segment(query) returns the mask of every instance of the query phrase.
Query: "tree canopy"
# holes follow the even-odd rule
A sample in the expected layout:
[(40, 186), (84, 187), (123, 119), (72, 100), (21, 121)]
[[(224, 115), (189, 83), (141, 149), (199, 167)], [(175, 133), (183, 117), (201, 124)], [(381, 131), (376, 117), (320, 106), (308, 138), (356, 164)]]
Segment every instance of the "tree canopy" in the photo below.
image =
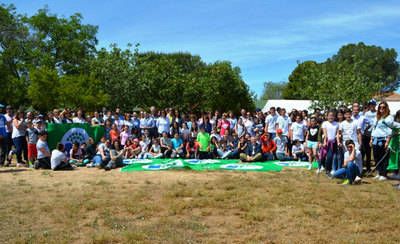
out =
[(208, 64), (202, 61), (200, 57), (189, 53), (169, 53), (139, 52), (139, 44), (123, 49), (114, 44), (107, 48), (96, 49), (98, 26), (83, 24), (83, 17), (78, 13), (66, 18), (51, 14), (48, 9), (40, 9), (36, 14), (29, 16), (18, 14), (13, 5), (0, 5), (0, 99), (2, 103), (28, 107), (32, 105), (41, 111), (47, 111), (55, 107), (81, 107), (88, 110), (95, 110), (105, 106), (111, 108), (119, 107), (126, 110), (131, 110), (136, 107), (149, 107), (154, 105), (161, 108), (172, 107), (185, 111), (226, 110), (238, 111), (242, 108), (254, 109), (254, 104), (249, 88), (242, 79), (240, 69), (226, 60)]
[(341, 47), (337, 54), (321, 63), (313, 61), (306, 61), (298, 64), (289, 77), (289, 82), (283, 92), (283, 97), (287, 99), (310, 99), (315, 101), (313, 105), (325, 108), (337, 106), (339, 104), (349, 104), (355, 101), (360, 102), (365, 102), (375, 96), (385, 92), (394, 91), (399, 87), (399, 64), (396, 59), (398, 53), (393, 49), (384, 49), (380, 47), (371, 45), (366, 45), (361, 42), (357, 44), (349, 44)]

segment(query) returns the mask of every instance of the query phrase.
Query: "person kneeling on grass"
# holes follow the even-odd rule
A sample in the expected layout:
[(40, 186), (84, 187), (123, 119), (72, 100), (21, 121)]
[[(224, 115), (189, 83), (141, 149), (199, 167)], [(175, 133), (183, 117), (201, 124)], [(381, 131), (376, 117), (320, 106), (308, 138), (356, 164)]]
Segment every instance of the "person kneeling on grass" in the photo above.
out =
[(308, 160), (306, 155), (305, 152), (304, 145), (297, 139), (293, 141), (292, 152), (292, 156), (294, 160), (302, 161), (306, 161)]
[(58, 143), (56, 149), (52, 151), (51, 156), (51, 169), (55, 171), (58, 170), (71, 170), (75, 169), (73, 167), (68, 161), (67, 157), (64, 152), (64, 146), (62, 143)]
[(46, 131), (43, 131), (39, 132), (39, 138), (37, 142), (36, 146), (38, 153), (38, 159), (34, 164), (34, 168), (37, 169), (41, 168), (44, 169), (51, 169), (51, 164), (50, 159), (51, 155), (47, 142), (47, 137), (48, 135)]
[(251, 137), (251, 141), (248, 145), (245, 152), (240, 154), (240, 160), (243, 162), (254, 162), (261, 161), (262, 157), (261, 148), (260, 144), (257, 142), (257, 138), (254, 136)]
[(355, 143), (351, 140), (347, 140), (345, 145), (347, 149), (346, 153), (345, 151), (343, 168), (337, 170), (333, 175), (334, 178), (345, 178), (343, 184), (351, 184), (356, 183), (361, 181), (361, 178), (360, 178), (363, 166), (362, 165), (362, 156), (361, 152), (357, 149), (356, 150)]

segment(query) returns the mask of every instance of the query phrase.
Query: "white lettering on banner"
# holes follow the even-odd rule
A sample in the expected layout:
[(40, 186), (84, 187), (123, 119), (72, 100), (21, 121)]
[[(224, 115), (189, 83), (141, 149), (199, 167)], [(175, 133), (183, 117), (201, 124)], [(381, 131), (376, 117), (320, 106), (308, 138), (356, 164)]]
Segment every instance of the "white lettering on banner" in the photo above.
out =
[(219, 167), (223, 169), (236, 170), (259, 170), (263, 168), (263, 167), (258, 165), (244, 164), (224, 164), (226, 165), (222, 165)]
[(310, 165), (310, 163), (309, 162), (297, 161), (283, 161), (279, 162), (275, 162), (276, 165), (279, 165), (285, 167), (309, 167)]

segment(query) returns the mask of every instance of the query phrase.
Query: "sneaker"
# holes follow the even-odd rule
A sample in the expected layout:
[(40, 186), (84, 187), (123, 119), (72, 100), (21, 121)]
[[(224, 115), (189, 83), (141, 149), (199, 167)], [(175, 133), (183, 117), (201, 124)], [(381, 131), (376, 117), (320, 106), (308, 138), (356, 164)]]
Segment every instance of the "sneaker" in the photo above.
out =
[(334, 175), (335, 174), (335, 170), (331, 170), (330, 173), (330, 175)]
[(320, 166), (322, 167), (320, 168), (321, 172), (325, 170), (324, 166)]
[(40, 162), (36, 161), (34, 163), (34, 169), (39, 169), (39, 163)]
[(309, 163), (308, 167), (306, 168), (309, 170), (313, 169), (312, 168), (312, 163)]
[(94, 164), (93, 163), (89, 163), (85, 166), (88, 168), (90, 168), (94, 167)]
[(230, 152), (231, 151), (229, 151), (225, 152), (222, 156), (221, 159), (224, 159), (229, 156)]
[(380, 175), (378, 174), (372, 179), (377, 180), (380, 178)]
[(392, 174), (389, 178), (396, 180), (400, 180), (400, 174)]
[(387, 177), (383, 176), (381, 176), (377, 179), (380, 181), (386, 181), (387, 179)]
[(17, 162), (16, 167), (26, 167), (27, 165), (23, 163), (18, 163)]
[(342, 185), (349, 185), (350, 183), (351, 182), (347, 179), (345, 179), (342, 183)]
[(316, 173), (317, 175), (321, 173), (322, 171), (319, 167), (316, 171)]
[(361, 177), (357, 176), (356, 177), (354, 181), (354, 183), (357, 183), (355, 184), (360, 183), (361, 183), (362, 179)]

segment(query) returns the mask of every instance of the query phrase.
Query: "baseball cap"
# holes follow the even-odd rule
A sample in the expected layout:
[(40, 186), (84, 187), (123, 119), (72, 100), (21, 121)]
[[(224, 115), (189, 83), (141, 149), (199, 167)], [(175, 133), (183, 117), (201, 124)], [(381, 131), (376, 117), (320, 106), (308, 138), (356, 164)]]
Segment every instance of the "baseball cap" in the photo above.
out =
[(372, 99), (368, 101), (368, 105), (376, 105), (377, 103), (375, 99)]

